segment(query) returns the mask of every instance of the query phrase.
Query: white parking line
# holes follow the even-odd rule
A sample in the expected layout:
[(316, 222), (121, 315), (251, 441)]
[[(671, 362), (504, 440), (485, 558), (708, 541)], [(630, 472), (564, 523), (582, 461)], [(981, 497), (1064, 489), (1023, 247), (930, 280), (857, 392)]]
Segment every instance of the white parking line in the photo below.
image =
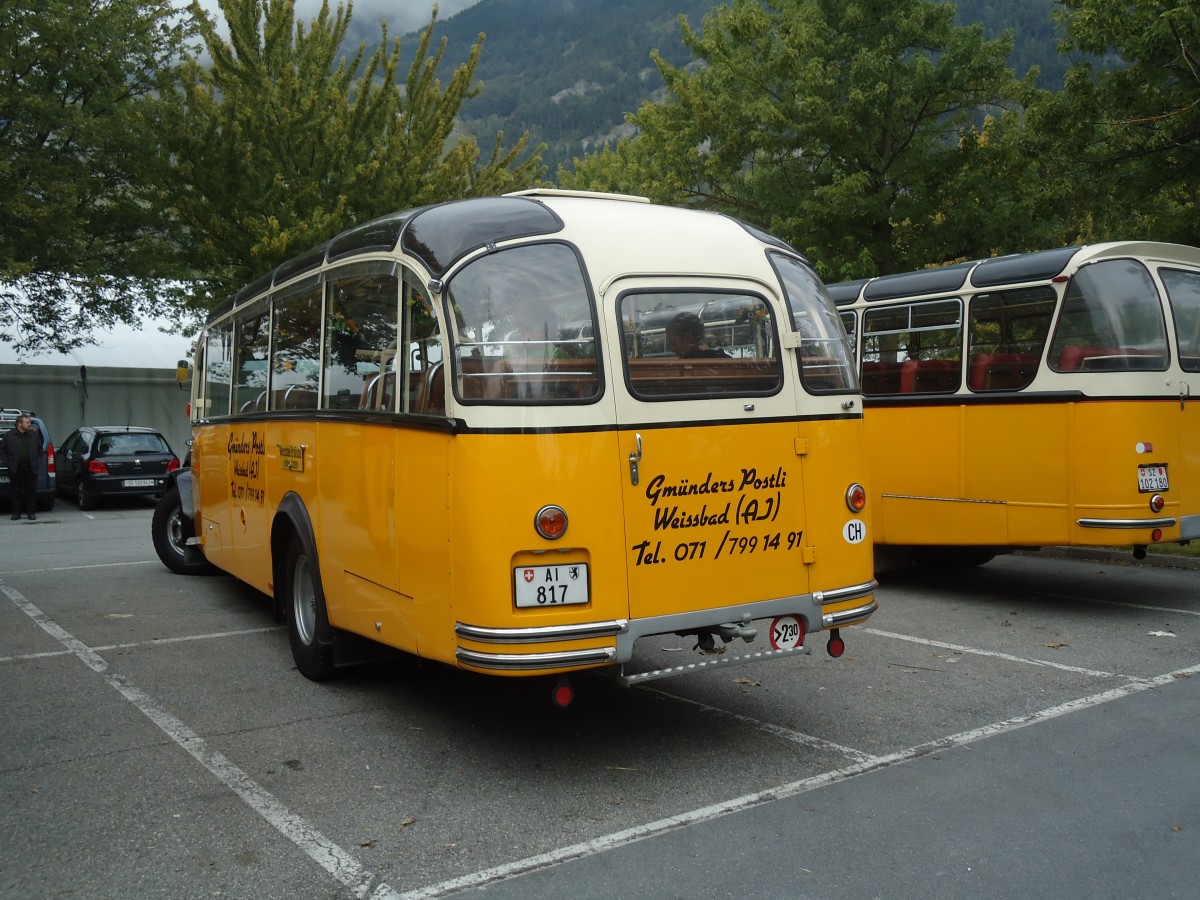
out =
[(966, 654), (1000, 659), (1011, 662), (1044, 667), (1048, 667), (1098, 678), (1120, 678), (1135, 679), (1136, 676), (1077, 667), (1049, 661), (1021, 657), (1005, 653), (974, 648), (908, 635), (884, 631), (868, 627), (859, 627), (856, 632), (863, 633), (930, 646)]
[[(183, 642), (216, 639), (279, 631), (286, 626), (278, 625), (257, 628), (206, 634), (154, 639), (147, 641), (96, 646), (91, 648), (94, 652), (104, 652), (115, 650), (136, 649)], [(47, 651), (0, 658), (0, 663), (14, 662), (62, 656), (72, 655), (73, 651), (69, 649), (55, 651)]]
[(873, 771), (913, 760), (941, 750), (962, 746), (1171, 683), (1177, 679), (1200, 673), (1199, 665), (1147, 679), (1142, 679), (1090, 696), (1022, 716), (941, 738), (897, 752), (826, 772), (818, 775), (627, 829), (619, 832), (400, 894), (400, 900), (434, 900), (465, 889), (479, 887), (566, 862), (591, 856), (680, 828), (705, 822), (770, 802), (792, 797)]
[(161, 564), (159, 560), (130, 561), (124, 562), (41, 568), (37, 569), (15, 570), (6, 570), (0, 571), (0, 575), (16, 575), (48, 573), (92, 569)]
[(108, 672), (108, 663), (92, 648), (80, 641), (48, 617), (15, 589), (0, 581), (0, 589), (16, 606), (158, 726), (170, 739), (194, 758), (281, 834), (292, 842), (337, 881), (351, 890), (355, 897), (376, 900), (395, 900), (397, 894), (387, 885), (379, 882), (348, 852), (333, 842), (304, 819), (292, 813), (272, 795), (218, 751), (212, 748), (183, 722), (165, 710), (126, 678)]
[(1193, 610), (1153, 606), (1144, 604), (1118, 601), (1105, 600), (1056, 594), (1040, 593), (1036, 596), (1059, 600), (1066, 600), (1075, 602), (1109, 606), (1189, 616), (1200, 616), (1200, 610)]
[(870, 763), (878, 758), (858, 750), (797, 731), (761, 721), (744, 715), (708, 705), (695, 700), (655, 688), (642, 687), (641, 690), (661, 696), (670, 700), (695, 706), (707, 712), (730, 718), (794, 743), (814, 749), (831, 751), (860, 763)]

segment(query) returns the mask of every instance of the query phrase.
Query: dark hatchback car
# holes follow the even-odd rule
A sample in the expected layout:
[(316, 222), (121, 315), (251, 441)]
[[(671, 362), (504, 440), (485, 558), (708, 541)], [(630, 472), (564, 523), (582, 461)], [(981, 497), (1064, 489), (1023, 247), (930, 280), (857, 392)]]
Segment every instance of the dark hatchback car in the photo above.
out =
[[(55, 449), (46, 424), (36, 413), (20, 409), (0, 408), (0, 435), (16, 425), (17, 418), (21, 415), (29, 415), (33, 426), (40, 436), (41, 449), (36, 480), (36, 506), (38, 510), (47, 511), (54, 507), (56, 492), (56, 474)], [(0, 512), (8, 513), (11, 502), (11, 478), (4, 461), (0, 458)]]
[(179, 460), (163, 436), (154, 429), (134, 426), (83, 426), (71, 434), (58, 449), (58, 489), (61, 494), (75, 496), (81, 510), (93, 510), (101, 498), (160, 495), (167, 487), (168, 473), (180, 467)]

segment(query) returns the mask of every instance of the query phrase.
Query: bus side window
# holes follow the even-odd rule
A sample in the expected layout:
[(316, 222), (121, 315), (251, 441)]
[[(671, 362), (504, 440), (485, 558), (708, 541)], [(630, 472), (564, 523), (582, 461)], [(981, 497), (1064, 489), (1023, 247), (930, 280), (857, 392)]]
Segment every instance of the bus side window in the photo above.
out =
[(1030, 385), (1036, 376), (1048, 336), (1056, 299), (1055, 291), (1048, 286), (979, 294), (970, 300), (968, 344), (969, 348), (968, 385), (972, 391), (1005, 391), (1020, 390)]
[(1159, 274), (1167, 291), (1174, 319), (1181, 366), (1185, 371), (1194, 372), (1200, 371), (1200, 272), (1190, 270), (1159, 268)]
[(402, 279), (401, 294), (401, 346), (405, 349), (397, 357), (395, 368), (401, 385), (401, 411), (430, 415), (444, 415), (446, 411), (445, 386), (442, 363), (443, 357), (437, 310), (421, 280), (411, 270), (405, 269)]
[(208, 332), (205, 349), (204, 376), (201, 389), (197, 396), (201, 408), (193, 411), (194, 416), (201, 419), (229, 415), (232, 392), (231, 375), (233, 368), (233, 322), (227, 321)]
[(962, 329), (961, 300), (954, 298), (866, 310), (863, 319), (862, 390), (864, 394), (932, 393), (953, 393), (960, 387), (962, 375)]
[(332, 271), (327, 282), (325, 320), (325, 351), (322, 366), (321, 409), (395, 411), (397, 398), (395, 362), (397, 351), (397, 321), (399, 298), (399, 283), (393, 263), (373, 261), (348, 265)]
[(247, 414), (266, 410), (265, 395), (268, 385), (269, 364), (267, 357), (270, 335), (270, 314), (268, 302), (264, 298), (239, 317), (236, 328), (236, 348), (233, 395), (233, 411)]

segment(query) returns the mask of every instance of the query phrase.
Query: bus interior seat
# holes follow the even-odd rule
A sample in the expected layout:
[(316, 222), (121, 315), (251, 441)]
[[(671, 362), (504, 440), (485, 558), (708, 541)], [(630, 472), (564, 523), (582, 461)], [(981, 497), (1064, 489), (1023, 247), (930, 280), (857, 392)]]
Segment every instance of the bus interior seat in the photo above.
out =
[(393, 410), (393, 405), (396, 376), (394, 370), (382, 373), (377, 373), (365, 384), (360, 397), (359, 408), (370, 410)]
[(974, 355), (971, 360), (969, 383), (970, 388), (977, 391), (994, 390), (1019, 390), (1031, 383), (1036, 374), (1038, 366), (1038, 356), (1026, 353), (987, 352)]
[(1062, 371), (1075, 371), (1083, 368), (1087, 359), (1091, 357), (1105, 356), (1110, 355), (1116, 351), (1093, 346), (1085, 346), (1073, 345), (1065, 347), (1060, 353), (1057, 368)]
[(904, 361), (900, 369), (900, 393), (952, 392), (958, 389), (961, 376), (961, 369), (959, 360), (945, 359), (909, 360)]
[(861, 383), (862, 393), (867, 395), (894, 394), (900, 392), (900, 374), (901, 364), (897, 362), (865, 362), (862, 364)]
[(417, 398), (412, 410), (414, 413), (433, 414), (441, 414), (445, 412), (445, 392), (444, 369), (442, 362), (437, 362), (428, 367), (424, 372)]
[(284, 393), (283, 409), (305, 409), (317, 407), (317, 394), (310, 385), (290, 385)]

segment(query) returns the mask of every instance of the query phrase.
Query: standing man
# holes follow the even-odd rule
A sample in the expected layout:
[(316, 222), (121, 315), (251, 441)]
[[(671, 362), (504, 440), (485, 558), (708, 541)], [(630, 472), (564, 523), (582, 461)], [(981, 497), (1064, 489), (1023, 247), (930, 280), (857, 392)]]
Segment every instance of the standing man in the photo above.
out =
[(19, 520), (23, 509), (30, 520), (36, 520), (36, 488), (37, 466), (40, 449), (40, 433), (33, 429), (30, 416), (22, 414), (16, 420), (15, 426), (0, 437), (0, 454), (8, 465), (12, 494), (12, 520)]

